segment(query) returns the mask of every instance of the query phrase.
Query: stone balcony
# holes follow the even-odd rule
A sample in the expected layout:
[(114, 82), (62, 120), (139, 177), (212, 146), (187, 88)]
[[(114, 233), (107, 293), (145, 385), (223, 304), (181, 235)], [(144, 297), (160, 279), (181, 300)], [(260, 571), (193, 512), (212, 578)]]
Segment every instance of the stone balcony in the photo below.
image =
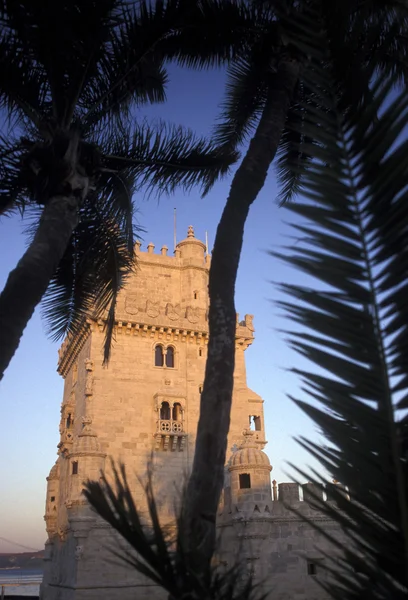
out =
[(155, 449), (165, 451), (169, 450), (174, 451), (183, 451), (187, 435), (184, 429), (183, 421), (167, 419), (157, 419), (157, 428), (155, 436), (156, 443), (155, 445)]

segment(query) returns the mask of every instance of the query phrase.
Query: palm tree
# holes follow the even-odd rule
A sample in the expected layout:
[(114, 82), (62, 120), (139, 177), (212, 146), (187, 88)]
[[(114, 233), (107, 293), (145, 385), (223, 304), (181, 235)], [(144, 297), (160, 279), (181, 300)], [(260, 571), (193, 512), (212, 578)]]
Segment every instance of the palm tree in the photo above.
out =
[[(235, 149), (252, 135), (245, 155), (235, 174), (215, 238), (209, 284), (210, 305), (209, 316), (209, 344), (192, 473), (188, 484), (184, 523), (190, 544), (192, 566), (199, 569), (209, 568), (215, 540), (215, 526), (217, 505), (222, 490), (232, 395), (235, 349), (236, 312), (234, 302), (234, 289), (242, 245), (244, 227), (250, 208), (264, 184), (270, 166), (278, 152), (278, 176), (282, 185), (281, 200), (285, 201), (295, 196), (300, 184), (300, 173), (310, 160), (309, 145), (312, 149), (316, 143), (309, 122), (323, 128), (328, 109), (325, 105), (326, 89), (329, 84), (325, 74), (333, 73), (340, 108), (345, 112), (371, 94), (369, 84), (373, 71), (403, 80), (406, 74), (407, 62), (407, 46), (405, 41), (408, 13), (406, 4), (397, 1), (383, 2), (325, 2), (310, 0), (282, 3), (272, 0), (253, 0), (257, 9), (258, 37), (248, 50), (231, 63), (222, 120), (215, 133), (215, 141), (228, 150)], [(305, 141), (300, 153), (298, 142)]]
[[(49, 321), (51, 333), (57, 337), (77, 331), (90, 308), (94, 306), (96, 316), (108, 311), (105, 359), (109, 354), (116, 296), (132, 266), (134, 235), (132, 194), (145, 186), (159, 193), (170, 191), (180, 185), (187, 189), (200, 182), (207, 191), (216, 177), (227, 172), (235, 153), (218, 150), (213, 143), (195, 137), (191, 132), (162, 124), (153, 128), (135, 120), (135, 111), (141, 104), (165, 101), (166, 73), (164, 59), (197, 66), (207, 66), (230, 58), (243, 46), (242, 30), (248, 19), (248, 11), (232, 0), (217, 2), (218, 18), (209, 35), (201, 33), (213, 16), (212, 2), (204, 0), (169, 0), (152, 7), (148, 1), (106, 0), (62, 0), (45, 7), (40, 0), (0, 0), (0, 106), (8, 117), (9, 132), (0, 138), (0, 213), (36, 207), (40, 215), (35, 233), (26, 252), (10, 275), (0, 298), (0, 379), (16, 350), (25, 327), (47, 289), (45, 314)], [(232, 17), (238, 28), (225, 30)]]
[[(383, 77), (373, 85), (370, 101), (346, 117), (334, 97), (327, 97), (328, 112), (324, 120), (324, 134), (310, 118), (307, 124), (317, 144), (311, 152), (314, 167), (306, 172), (301, 185), (302, 201), (288, 207), (298, 218), (294, 230), (300, 236), (295, 251), (289, 247), (278, 257), (316, 280), (321, 285), (280, 285), (289, 300), (279, 303), (296, 327), (287, 333), (290, 345), (303, 356), (317, 365), (321, 374), (295, 368), (291, 371), (301, 379), (303, 392), (315, 402), (293, 399), (318, 425), (328, 442), (324, 447), (301, 437), (298, 442), (311, 453), (342, 486), (329, 484), (330, 503), (314, 498), (320, 509), (340, 524), (348, 535), (340, 572), (330, 561), (327, 566), (335, 578), (328, 590), (334, 598), (351, 599), (368, 598), (378, 600), (406, 598), (408, 593), (408, 494), (407, 437), (408, 377), (407, 357), (408, 335), (408, 252), (406, 243), (408, 179), (408, 141), (403, 134), (408, 128), (408, 99), (406, 91), (391, 94), (392, 82)], [(324, 477), (299, 471), (317, 486), (330, 483)], [(306, 149), (300, 143), (298, 151)]]
[[(336, 92), (336, 80), (320, 73), (326, 79), (325, 104), (328, 113), (317, 124), (311, 114), (304, 120), (316, 143), (313, 148), (302, 140), (297, 146), (298, 153), (308, 152), (310, 165), (301, 171), (300, 189), (303, 200), (287, 206), (298, 217), (293, 231), (301, 237), (295, 245), (273, 255), (319, 281), (324, 286), (279, 285), (290, 299), (279, 304), (296, 325), (295, 331), (287, 331), (290, 345), (328, 374), (322, 375), (293, 367), (292, 372), (303, 381), (303, 391), (324, 407), (320, 409), (302, 400), (294, 400), (319, 426), (330, 444), (326, 448), (300, 437), (300, 444), (310, 451), (333, 476), (347, 486), (351, 501), (343, 486), (331, 484), (318, 474), (298, 471), (316, 485), (316, 491), (326, 482), (330, 503), (316, 493), (314, 500), (319, 510), (341, 525), (347, 536), (342, 559), (337, 551), (334, 563), (326, 556), (327, 568), (333, 576), (321, 582), (327, 593), (339, 600), (371, 600), (406, 599), (408, 591), (408, 520), (407, 415), (401, 419), (399, 414), (408, 407), (408, 371), (406, 358), (408, 341), (408, 252), (406, 243), (408, 178), (408, 139), (401, 139), (401, 131), (408, 130), (408, 98), (406, 92), (390, 95), (393, 81), (383, 75), (371, 88), (371, 95), (345, 115)], [(155, 501), (150, 473), (145, 489), (149, 515), (147, 519), (134, 502), (124, 469), (113, 466), (113, 483), (105, 479), (86, 483), (85, 495), (97, 513), (119, 533), (128, 545), (121, 550), (111, 549), (115, 554), (167, 592), (170, 598), (190, 597), (228, 599), (257, 597), (257, 591), (250, 579), (241, 591), (236, 584), (240, 563), (223, 575), (213, 566), (208, 571), (208, 579), (202, 579), (202, 570), (192, 570), (185, 543), (184, 526), (179, 517), (174, 532), (161, 528)], [(330, 539), (335, 547), (342, 543), (314, 521), (308, 521), (324, 536)]]

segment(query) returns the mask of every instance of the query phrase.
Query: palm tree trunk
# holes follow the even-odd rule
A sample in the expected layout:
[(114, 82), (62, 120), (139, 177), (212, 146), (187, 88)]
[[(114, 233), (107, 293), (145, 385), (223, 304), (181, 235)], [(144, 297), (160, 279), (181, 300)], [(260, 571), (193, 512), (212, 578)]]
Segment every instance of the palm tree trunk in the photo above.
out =
[(188, 483), (184, 508), (184, 527), (192, 568), (204, 578), (208, 577), (211, 558), (214, 551), (216, 531), (216, 513), (223, 484), (232, 397), (235, 354), (236, 312), (234, 300), (235, 286), (243, 239), (244, 227), (249, 210), (263, 186), (270, 166), (275, 156), (298, 77), (299, 67), (296, 62), (284, 62), (279, 69), (276, 82), (270, 92), (256, 132), (250, 143), (248, 151), (234, 177), (229, 194), (217, 231), (213, 251), (209, 282), (210, 307), (209, 312), (209, 343), (204, 385), (201, 400), (195, 452), (191, 476)]
[(0, 296), (0, 381), (19, 345), (23, 332), (35, 309), (45, 292), (54, 273), (64, 254), (73, 231), (78, 223), (78, 209), (80, 198), (73, 195), (52, 197), (44, 208), (35, 237), (14, 270), (10, 273), (3, 291)]

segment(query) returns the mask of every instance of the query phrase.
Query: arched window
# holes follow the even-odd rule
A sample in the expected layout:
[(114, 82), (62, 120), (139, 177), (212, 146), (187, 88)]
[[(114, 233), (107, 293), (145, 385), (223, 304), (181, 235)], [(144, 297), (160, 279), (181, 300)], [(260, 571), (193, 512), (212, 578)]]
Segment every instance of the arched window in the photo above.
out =
[(173, 407), (172, 413), (172, 417), (173, 421), (181, 421), (182, 419), (182, 413), (181, 404), (179, 403), (175, 403)]
[(199, 292), (195, 291), (194, 290), (193, 295), (194, 300), (198, 299), (198, 293)]
[(66, 429), (70, 429), (72, 425), (73, 421), (71, 415), (71, 413), (68, 413), (66, 420)]
[(155, 348), (155, 366), (162, 367), (164, 364), (164, 359), (163, 346), (161, 345), (157, 345)]
[(160, 410), (160, 419), (163, 420), (170, 420), (170, 406), (168, 402), (164, 401), (165, 402), (162, 402)]
[(173, 368), (174, 368), (174, 348), (171, 346), (170, 345), (167, 349), (166, 354), (166, 367)]

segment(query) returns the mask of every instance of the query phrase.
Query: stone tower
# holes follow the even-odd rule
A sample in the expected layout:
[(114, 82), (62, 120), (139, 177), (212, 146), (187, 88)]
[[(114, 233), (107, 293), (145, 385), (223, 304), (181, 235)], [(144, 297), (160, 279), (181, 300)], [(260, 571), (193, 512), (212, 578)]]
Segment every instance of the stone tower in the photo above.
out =
[[(208, 342), (208, 279), (211, 260), (204, 243), (195, 238), (193, 228), (189, 226), (187, 238), (178, 243), (173, 256), (168, 256), (166, 245), (157, 254), (151, 242), (143, 253), (140, 243), (136, 243), (137, 270), (118, 299), (115, 339), (108, 368), (102, 365), (103, 323), (87, 320), (79, 336), (65, 340), (59, 352), (58, 370), (65, 382), (61, 414), (58, 459), (49, 475), (45, 517), (48, 535), (44, 580), (41, 593), (44, 600), (78, 600), (109, 599), (146, 598), (156, 592), (150, 581), (143, 580), (127, 567), (114, 565), (107, 547), (114, 537), (113, 531), (90, 511), (82, 494), (83, 482), (88, 478), (97, 479), (101, 470), (110, 471), (110, 457), (125, 462), (136, 501), (143, 507), (143, 491), (134, 473), (143, 477), (148, 461), (152, 457), (156, 495), (163, 520), (173, 518), (177, 492), (192, 463)], [(228, 440), (228, 459), (233, 456), (226, 468), (226, 486), (223, 503), (240, 507), (254, 503), (264, 512), (271, 505), (269, 476), (271, 467), (262, 449), (266, 445), (263, 412), (263, 400), (247, 387), (244, 352), (255, 338), (252, 316), (247, 314), (241, 322), (237, 316), (236, 341), (236, 359), (231, 424)], [(259, 489), (240, 488), (241, 476), (249, 476)], [(249, 426), (252, 430), (242, 446), (242, 434)]]

